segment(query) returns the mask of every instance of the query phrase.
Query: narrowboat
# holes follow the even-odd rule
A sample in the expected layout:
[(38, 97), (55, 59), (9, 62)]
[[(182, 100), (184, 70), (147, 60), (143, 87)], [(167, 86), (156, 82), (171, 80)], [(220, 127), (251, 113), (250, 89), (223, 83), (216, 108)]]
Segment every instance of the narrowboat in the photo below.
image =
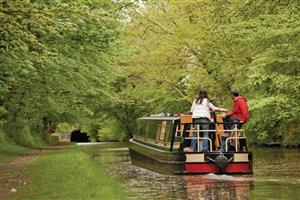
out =
[[(128, 142), (131, 161), (133, 164), (164, 174), (204, 174), (208, 173), (225, 174), (252, 174), (252, 153), (248, 151), (244, 129), (239, 129), (236, 123), (232, 130), (224, 130), (224, 124), (222, 121), (222, 115), (218, 114), (214, 123), (210, 123), (210, 130), (201, 130), (199, 124), (192, 121), (191, 115), (178, 114), (175, 116), (153, 115), (148, 117), (144, 117), (137, 119), (137, 130)], [(198, 144), (207, 139), (210, 145), (208, 151), (201, 151)], [(192, 139), (197, 141), (197, 149), (190, 148)], [(209, 137), (203, 137), (201, 136), (204, 131), (209, 131)]]

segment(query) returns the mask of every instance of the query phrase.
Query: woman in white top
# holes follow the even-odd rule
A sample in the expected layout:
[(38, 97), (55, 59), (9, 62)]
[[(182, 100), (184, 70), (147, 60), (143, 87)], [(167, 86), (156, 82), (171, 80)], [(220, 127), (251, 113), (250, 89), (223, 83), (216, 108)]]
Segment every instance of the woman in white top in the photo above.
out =
[[(202, 88), (199, 92), (198, 98), (194, 100), (190, 111), (192, 113), (193, 123), (202, 123), (204, 124), (199, 124), (202, 130), (209, 130), (209, 123), (213, 122), (210, 111), (227, 111), (226, 109), (220, 108), (213, 105), (209, 100), (207, 90), (203, 89)], [(208, 151), (208, 140), (204, 139), (206, 140), (200, 140), (200, 151)], [(191, 141), (191, 145), (194, 151), (197, 151), (197, 141), (198, 140), (194, 139)], [(209, 138), (209, 132), (208, 131), (204, 132), (203, 137)], [(194, 131), (193, 136), (193, 137), (197, 137), (197, 133), (195, 132)]]

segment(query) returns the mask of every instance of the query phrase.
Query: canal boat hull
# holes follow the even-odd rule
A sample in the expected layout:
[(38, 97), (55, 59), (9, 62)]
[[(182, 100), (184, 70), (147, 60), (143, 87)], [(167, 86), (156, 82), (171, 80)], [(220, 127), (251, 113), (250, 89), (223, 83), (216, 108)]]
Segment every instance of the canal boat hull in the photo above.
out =
[[(155, 146), (151, 145), (133, 139), (129, 139), (129, 150), (131, 158), (132, 163), (138, 166), (164, 174), (202, 174), (213, 173), (220, 174), (218, 173), (227, 174), (252, 174), (252, 152), (227, 152), (221, 153), (216, 151), (212, 152), (193, 152), (173, 151), (156, 148)], [(226, 157), (230, 161), (226, 167), (221, 170), (216, 163), (212, 162), (221, 154)]]

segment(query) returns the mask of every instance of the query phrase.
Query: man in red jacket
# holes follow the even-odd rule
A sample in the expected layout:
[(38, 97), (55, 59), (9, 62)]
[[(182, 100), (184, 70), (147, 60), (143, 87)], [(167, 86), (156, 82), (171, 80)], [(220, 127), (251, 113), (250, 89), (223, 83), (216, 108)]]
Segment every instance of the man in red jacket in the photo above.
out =
[(239, 95), (239, 93), (236, 89), (232, 89), (231, 91), (231, 95), (234, 101), (233, 107), (232, 110), (227, 113), (226, 114), (225, 120), (226, 120), (230, 122), (236, 123), (236, 122), (240, 123), (244, 123), (248, 120), (249, 116), (248, 108), (247, 103), (247, 99), (244, 97)]
[[(232, 130), (235, 126), (235, 124), (237, 124), (237, 128), (240, 129), (244, 123), (248, 120), (249, 116), (249, 113), (247, 103), (247, 99), (244, 97), (239, 95), (239, 94), (238, 90), (234, 89), (231, 89), (231, 95), (234, 102), (232, 110), (225, 114), (227, 115), (223, 118), (224, 125), (224, 129), (227, 130)], [(246, 143), (243, 139), (243, 141), (240, 140), (240, 144), (241, 150), (246, 150)], [(225, 140), (228, 136), (230, 135), (225, 135)]]

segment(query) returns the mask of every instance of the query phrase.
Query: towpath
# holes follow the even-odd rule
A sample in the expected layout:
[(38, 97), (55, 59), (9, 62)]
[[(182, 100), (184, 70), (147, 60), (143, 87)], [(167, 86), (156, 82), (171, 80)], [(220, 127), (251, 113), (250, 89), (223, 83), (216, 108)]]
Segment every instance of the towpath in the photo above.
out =
[(58, 150), (65, 148), (68, 145), (53, 145), (55, 146), (50, 146), (46, 148), (32, 150), (22, 155), (8, 159), (9, 160), (0, 161), (0, 199), (6, 199), (12, 194), (16, 192), (22, 187), (30, 183), (30, 180), (26, 177), (24, 176), (22, 172), (35, 160), (39, 157), (43, 155), (51, 153), (55, 153)]

